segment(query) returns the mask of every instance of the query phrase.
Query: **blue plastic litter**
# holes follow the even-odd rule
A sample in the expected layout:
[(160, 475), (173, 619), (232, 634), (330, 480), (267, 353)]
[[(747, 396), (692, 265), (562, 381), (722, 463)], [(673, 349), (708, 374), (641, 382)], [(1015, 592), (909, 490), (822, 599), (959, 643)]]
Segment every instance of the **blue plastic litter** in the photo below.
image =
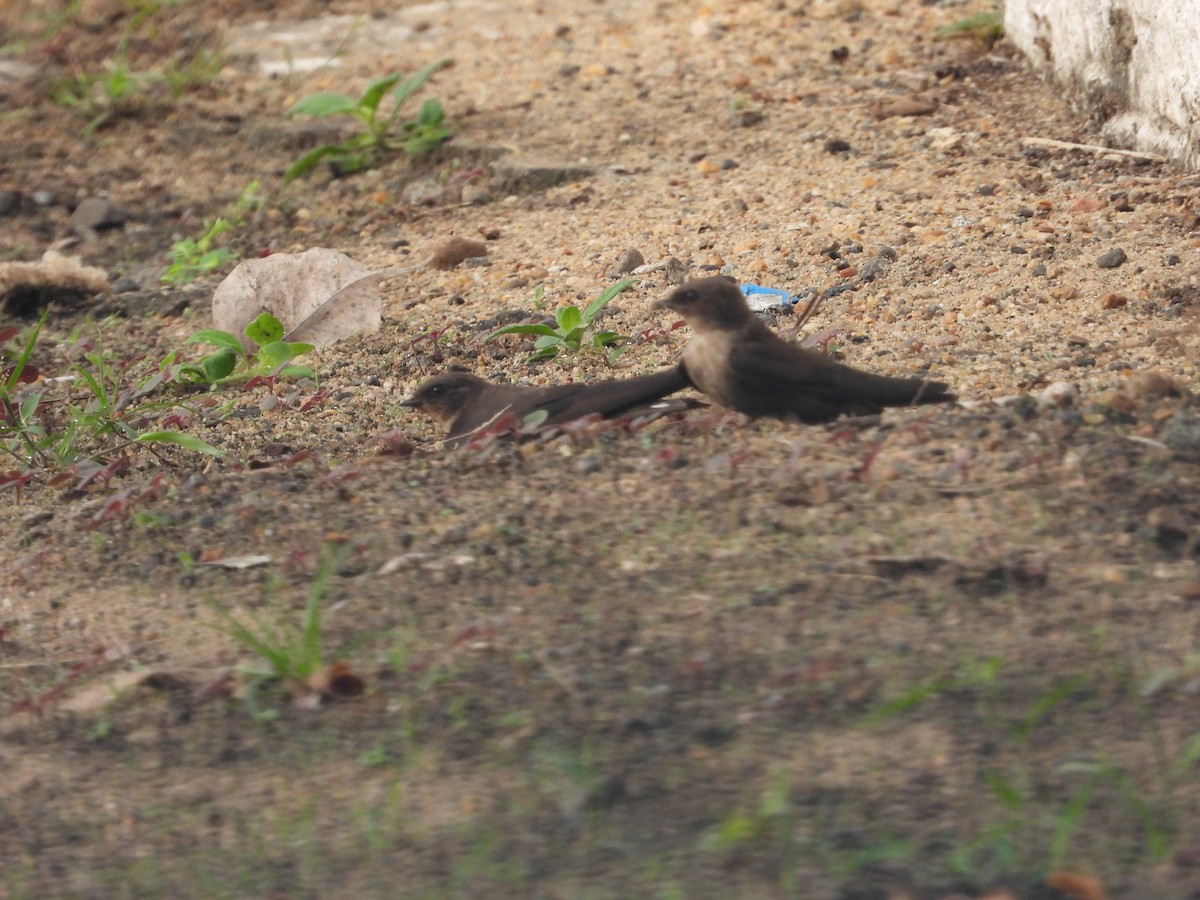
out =
[(771, 308), (783, 308), (795, 304), (796, 300), (790, 293), (782, 289), (766, 287), (751, 283), (743, 283), (740, 287), (743, 294), (747, 299), (747, 304), (753, 311), (760, 311)]

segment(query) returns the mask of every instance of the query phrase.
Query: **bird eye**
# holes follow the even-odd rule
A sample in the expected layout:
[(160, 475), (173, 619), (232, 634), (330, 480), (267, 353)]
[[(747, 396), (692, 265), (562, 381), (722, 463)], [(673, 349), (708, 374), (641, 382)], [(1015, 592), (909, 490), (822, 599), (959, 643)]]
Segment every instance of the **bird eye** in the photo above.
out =
[(443, 389), (441, 385), (433, 385), (428, 390), (429, 395), (439, 395)]

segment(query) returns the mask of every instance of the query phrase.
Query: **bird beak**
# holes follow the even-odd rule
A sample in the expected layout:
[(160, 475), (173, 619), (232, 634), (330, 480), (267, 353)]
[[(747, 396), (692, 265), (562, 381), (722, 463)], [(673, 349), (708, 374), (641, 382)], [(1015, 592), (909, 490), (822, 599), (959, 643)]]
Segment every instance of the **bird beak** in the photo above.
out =
[(399, 405), (403, 407), (416, 408), (420, 408), (424, 405), (423, 401), (415, 397), (411, 397), (401, 401)]
[(651, 308), (669, 310), (675, 310), (675, 308), (671, 301), (669, 294), (668, 296), (653, 303)]

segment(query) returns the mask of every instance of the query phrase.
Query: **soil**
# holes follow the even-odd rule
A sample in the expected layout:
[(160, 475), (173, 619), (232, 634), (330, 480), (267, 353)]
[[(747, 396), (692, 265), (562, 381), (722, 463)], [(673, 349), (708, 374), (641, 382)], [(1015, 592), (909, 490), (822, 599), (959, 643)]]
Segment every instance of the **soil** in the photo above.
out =
[[(191, 411), (174, 423), (225, 453), (219, 459), (177, 447), (95, 450), (105, 469), (10, 459), (4, 499), (9, 538), (0, 554), (0, 892), (6, 897), (1200, 897), (1197, 695), (1200, 405), (1195, 396), (1200, 181), (1157, 160), (1099, 152), (1100, 137), (1004, 45), (938, 35), (974, 10), (956, 3), (820, 2), (305, 3), (85, 1), (58, 15), (42, 2), (3, 7), (2, 259), (32, 262), (53, 246), (109, 273), (110, 290), (81, 303), (53, 302), (33, 355), (49, 421), (79, 384), (67, 379), (89, 350), (140, 373), (203, 352), (186, 337), (211, 324), (209, 299), (231, 263), (180, 288), (160, 283), (170, 247), (223, 215), (236, 223), (219, 241), (242, 258), (328, 246), (373, 269), (412, 267), (383, 283), (383, 328), (308, 355), (319, 377), (197, 392), (163, 386), (150, 400)], [(669, 266), (646, 273), (606, 309), (601, 325), (634, 339), (617, 361), (586, 353), (530, 365), (526, 339), (483, 340), (499, 324), (596, 297), (631, 247), (652, 264), (676, 258), (690, 276), (719, 272), (823, 301), (802, 334), (864, 369), (949, 380), (962, 402), (807, 428), (704, 408), (646, 423), (586, 423), (567, 432), (443, 451), (438, 426), (399, 404), (428, 374), (456, 365), (495, 380), (546, 383), (649, 372), (672, 362), (689, 334), (651, 304), (668, 289)], [(451, 59), (420, 96), (438, 96), (455, 137), (440, 150), (335, 180), (325, 168), (284, 187), (286, 167), (346, 122), (286, 118), (296, 100), (323, 89), (357, 94), (372, 77)], [(233, 622), (278, 644), (308, 622), (323, 664), (306, 678), (265, 679), (262, 649)], [(116, 103), (67, 103), (63, 87), (119, 65), (159, 75)], [(87, 197), (105, 197), (129, 214), (123, 225), (78, 237), (68, 216)], [(484, 241), (488, 256), (443, 270), (421, 264), (452, 236)], [(6, 310), (10, 349), (28, 338), (37, 307)], [(237, 202), (253, 181), (262, 203)], [(163, 72), (190, 72), (169, 91)]]

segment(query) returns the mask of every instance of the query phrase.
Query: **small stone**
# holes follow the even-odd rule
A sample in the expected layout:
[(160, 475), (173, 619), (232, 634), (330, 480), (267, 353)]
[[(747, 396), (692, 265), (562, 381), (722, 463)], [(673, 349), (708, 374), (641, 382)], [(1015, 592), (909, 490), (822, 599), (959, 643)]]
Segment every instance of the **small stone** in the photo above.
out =
[(1127, 258), (1125, 251), (1120, 248), (1115, 248), (1100, 255), (1096, 260), (1096, 265), (1101, 268), (1116, 268), (1125, 262)]
[(1120, 308), (1125, 306), (1128, 302), (1128, 298), (1122, 295), (1114, 293), (1105, 294), (1101, 299), (1101, 304), (1102, 308), (1107, 310)]
[(406, 186), (404, 193), (405, 201), (414, 206), (432, 206), (440, 204), (444, 200), (445, 186), (433, 177), (417, 179)]
[(482, 242), (455, 236), (444, 241), (435, 247), (430, 263), (433, 268), (445, 270), (451, 269), (469, 259), (476, 259), (487, 256), (487, 246)]
[(725, 159), (721, 164), (721, 170), (730, 170), (738, 168), (739, 164), (735, 160), (731, 159)]
[(1072, 404), (1078, 393), (1077, 389), (1070, 382), (1060, 381), (1051, 384), (1037, 395), (1037, 400), (1041, 405), (1049, 407), (1064, 407)]
[(993, 196), (996, 192), (996, 186), (989, 184), (979, 185), (975, 192), (981, 196)]
[(493, 196), (487, 184), (477, 180), (473, 180), (462, 187), (461, 194), (461, 201), (466, 204), (479, 205), (484, 205), (492, 202)]
[(82, 236), (88, 236), (99, 230), (120, 227), (130, 218), (128, 213), (106, 199), (93, 197), (83, 200), (72, 213), (69, 220), (73, 229)]
[(762, 122), (766, 115), (761, 110), (753, 109), (737, 109), (730, 112), (728, 121), (731, 126), (737, 128), (741, 128), (752, 127)]
[(832, 154), (846, 152), (851, 150), (851, 145), (846, 141), (842, 139), (830, 139), (825, 142), (823, 146), (825, 152)]
[(1176, 546), (1187, 538), (1189, 531), (1188, 524), (1176, 506), (1159, 506), (1150, 511), (1147, 517), (1147, 525), (1153, 534), (1156, 542), (1163, 546)]
[(1186, 389), (1177, 379), (1158, 369), (1151, 369), (1139, 372), (1131, 377), (1128, 384), (1128, 390), (1133, 396), (1149, 398), (1174, 397), (1184, 396)]
[(1167, 255), (1164, 261), (1165, 265), (1171, 267), (1181, 264), (1181, 257), (1174, 253), (1172, 253)]
[(830, 55), (831, 61), (838, 63), (843, 63), (850, 57), (850, 51), (848, 47), (844, 46), (840, 46), (830, 51)]
[(702, 174), (713, 174), (719, 171), (719, 167), (715, 164), (705, 159), (696, 164), (696, 171)]
[(642, 253), (635, 248), (629, 248), (622, 254), (617, 263), (615, 273), (620, 275), (632, 273), (637, 268), (645, 264), (645, 259)]

